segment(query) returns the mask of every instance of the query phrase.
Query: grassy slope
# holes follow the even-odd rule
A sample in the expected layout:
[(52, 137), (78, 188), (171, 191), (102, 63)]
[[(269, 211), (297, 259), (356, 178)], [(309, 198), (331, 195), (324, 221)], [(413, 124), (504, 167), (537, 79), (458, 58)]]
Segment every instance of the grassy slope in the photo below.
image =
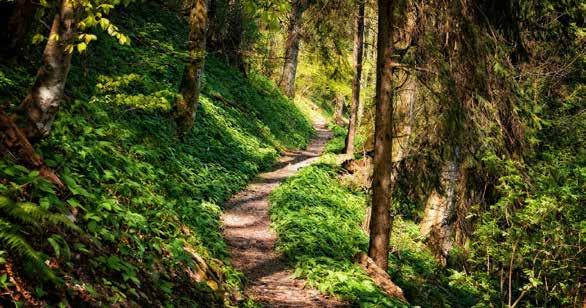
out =
[(363, 220), (366, 207), (365, 196), (360, 193), (353, 192), (337, 183), (336, 174), (339, 169), (332, 156), (325, 156), (320, 163), (303, 169), (295, 176), (289, 179), (271, 194), (271, 218), (279, 237), (278, 249), (284, 253), (295, 264), (297, 276), (306, 278), (310, 284), (325, 293), (335, 294), (345, 299), (357, 302), (365, 306), (392, 306), (394, 302), (387, 298), (358, 266), (352, 263), (351, 258), (356, 252), (367, 249), (368, 239), (359, 226)]
[[(280, 239), (278, 247), (295, 265), (297, 275), (308, 279), (309, 283), (323, 292), (333, 294), (345, 299), (351, 300), (364, 307), (400, 306), (400, 304), (389, 299), (378, 289), (360, 268), (351, 262), (352, 257), (358, 250), (367, 251), (368, 239), (360, 227), (363, 221), (367, 204), (366, 195), (343, 186), (338, 180), (337, 176), (340, 168), (333, 156), (326, 155), (320, 163), (303, 169), (275, 190), (271, 196), (271, 217)], [(397, 217), (394, 223), (392, 239), (393, 252), (389, 258), (389, 273), (395, 282), (403, 289), (410, 304), (426, 307), (469, 307), (475, 303), (474, 292), (464, 280), (455, 273), (451, 273), (440, 266), (420, 238), (418, 225), (411, 221)], [(335, 137), (327, 148), (335, 153), (338, 142)]]
[[(192, 247), (221, 276), (227, 287), (239, 285), (240, 276), (221, 262), (229, 258), (219, 228), (220, 205), (234, 192), (243, 187), (251, 177), (271, 164), (284, 147), (304, 147), (313, 131), (306, 117), (264, 78), (253, 74), (247, 79), (212, 57), (207, 60), (203, 94), (194, 130), (182, 141), (176, 139), (170, 111), (186, 57), (186, 26), (176, 15), (154, 4), (145, 3), (133, 7), (113, 18), (132, 39), (132, 46), (121, 46), (103, 34), (82, 56), (76, 55), (67, 88), (68, 101), (61, 110), (50, 137), (37, 147), (47, 163), (59, 173), (68, 185), (68, 192), (58, 193), (32, 173), (5, 160), (0, 162), (0, 177), (5, 179), (0, 185), (1, 201), (17, 209), (23, 206), (12, 201), (28, 201), (41, 206), (46, 212), (66, 214), (71, 210), (76, 213), (76, 224), (94, 240), (81, 241), (75, 232), (46, 223), (37, 228), (14, 217), (0, 219), (13, 227), (0, 230), (0, 265), (4, 260), (3, 253), (17, 260), (26, 252), (14, 245), (10, 248), (1, 236), (8, 234), (25, 240), (33, 248), (23, 262), (17, 262), (22, 276), (35, 297), (57, 303), (57, 297), (67, 296), (69, 302), (88, 301), (96, 303), (135, 302), (145, 304), (168, 303), (175, 305), (190, 305), (219, 299), (211, 290), (216, 288), (213, 282), (197, 284), (192, 274), (201, 270), (183, 247)], [(0, 99), (16, 101), (23, 96), (31, 81), (35, 67), (34, 63), (24, 66), (0, 65)], [(45, 269), (28, 265), (48, 258), (55, 261), (60, 267), (52, 271), (57, 277), (52, 280), (42, 280), (50, 273)], [(0, 284), (0, 288), (16, 292), (16, 286)], [(74, 292), (71, 285), (82, 286)]]

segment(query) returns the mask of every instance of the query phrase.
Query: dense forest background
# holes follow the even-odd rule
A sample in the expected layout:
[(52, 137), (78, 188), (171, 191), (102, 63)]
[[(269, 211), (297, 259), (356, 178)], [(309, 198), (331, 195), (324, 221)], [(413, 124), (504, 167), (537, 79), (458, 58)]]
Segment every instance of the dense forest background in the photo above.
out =
[[(584, 305), (586, 208), (585, 4), (578, 0), (430, 0), (210, 0), (122, 1), (118, 0), (0, 1), (0, 306), (259, 306), (246, 293), (247, 277), (233, 265), (220, 222), (225, 202), (262, 171), (270, 170), (282, 151), (306, 147), (314, 135), (313, 120), (325, 117), (333, 134), (320, 161), (288, 179), (270, 195), (272, 225), (279, 238), (277, 249), (309, 286), (354, 305), (374, 307), (415, 305), (427, 307), (544, 306), (580, 306)], [(394, 297), (379, 279), (355, 261), (362, 251), (403, 293)]]

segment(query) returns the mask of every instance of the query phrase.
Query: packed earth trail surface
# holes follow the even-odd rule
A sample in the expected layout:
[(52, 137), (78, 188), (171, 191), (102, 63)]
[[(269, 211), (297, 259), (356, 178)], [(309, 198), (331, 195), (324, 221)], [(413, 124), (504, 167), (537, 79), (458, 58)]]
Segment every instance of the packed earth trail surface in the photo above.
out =
[(314, 123), (316, 135), (306, 150), (290, 151), (284, 153), (279, 160), (273, 171), (261, 174), (243, 191), (235, 195), (228, 201), (227, 208), (223, 216), (224, 236), (230, 248), (234, 266), (243, 272), (248, 278), (245, 294), (251, 297), (258, 303), (268, 307), (347, 307), (348, 304), (321, 294), (305, 285), (305, 281), (293, 278), (293, 273), (282, 256), (275, 251), (276, 235), (270, 227), (269, 208), (269, 195), (282, 181), (293, 175), (301, 168), (309, 165), (318, 159), (325, 146), (326, 142), (331, 138), (331, 132), (325, 128), (325, 121), (321, 120)]

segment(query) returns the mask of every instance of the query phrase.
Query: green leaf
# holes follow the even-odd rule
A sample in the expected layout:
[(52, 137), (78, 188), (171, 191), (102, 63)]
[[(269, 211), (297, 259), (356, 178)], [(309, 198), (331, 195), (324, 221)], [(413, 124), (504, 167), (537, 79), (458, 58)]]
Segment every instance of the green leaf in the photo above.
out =
[(87, 48), (87, 44), (83, 42), (78, 44), (77, 45), (77, 50), (79, 53), (83, 53)]

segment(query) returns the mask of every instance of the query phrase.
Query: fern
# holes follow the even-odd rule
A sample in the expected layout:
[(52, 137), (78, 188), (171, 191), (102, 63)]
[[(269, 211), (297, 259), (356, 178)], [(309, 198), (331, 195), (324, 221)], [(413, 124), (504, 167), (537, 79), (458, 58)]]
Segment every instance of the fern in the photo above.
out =
[(52, 213), (44, 209), (33, 203), (27, 202), (17, 203), (4, 196), (0, 196), (0, 212), (4, 212), (9, 216), (23, 223), (37, 227), (49, 225), (50, 226), (60, 226), (65, 227), (72, 231), (80, 232), (80, 228), (73, 223), (70, 219), (63, 215)]
[[(0, 220), (0, 244), (10, 253), (16, 256), (23, 258), (25, 262), (38, 271), (44, 274), (43, 278), (55, 281), (56, 277), (52, 270), (45, 265), (44, 260), (48, 258), (43, 254), (32, 247), (22, 234), (22, 230), (29, 226), (38, 229), (49, 226), (63, 227), (72, 231), (81, 232), (81, 229), (70, 220), (65, 215), (53, 213), (33, 203), (27, 202), (22, 202), (18, 203), (5, 196), (0, 196), (0, 215), (3, 216)], [(64, 247), (62, 251), (69, 251), (69, 247)], [(66, 245), (66, 241), (61, 241)]]
[(45, 258), (43, 254), (37, 251), (20, 235), (18, 231), (21, 227), (13, 224), (3, 219), (0, 219), (0, 243), (16, 255), (23, 258), (35, 268), (43, 272), (47, 278), (51, 279), (56, 278), (54, 274), (44, 263)]

